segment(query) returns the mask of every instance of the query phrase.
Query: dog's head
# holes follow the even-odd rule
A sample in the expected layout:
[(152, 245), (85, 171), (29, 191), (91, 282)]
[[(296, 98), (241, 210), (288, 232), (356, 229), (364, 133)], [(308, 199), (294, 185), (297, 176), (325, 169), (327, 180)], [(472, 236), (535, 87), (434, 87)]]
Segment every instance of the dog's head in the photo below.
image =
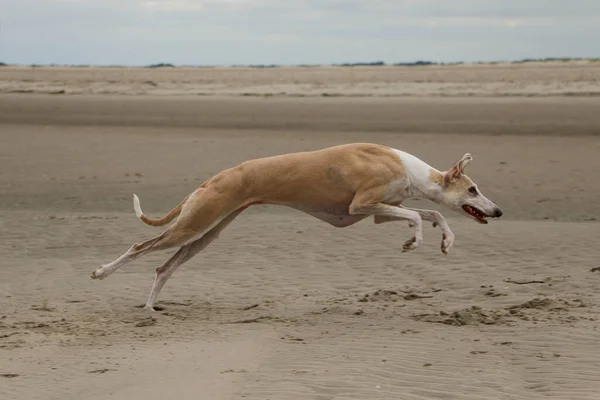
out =
[(442, 202), (447, 206), (464, 215), (466, 215), (483, 224), (487, 224), (486, 218), (499, 218), (503, 213), (496, 204), (484, 196), (477, 186), (464, 172), (466, 164), (474, 158), (468, 153), (450, 169), (442, 174)]

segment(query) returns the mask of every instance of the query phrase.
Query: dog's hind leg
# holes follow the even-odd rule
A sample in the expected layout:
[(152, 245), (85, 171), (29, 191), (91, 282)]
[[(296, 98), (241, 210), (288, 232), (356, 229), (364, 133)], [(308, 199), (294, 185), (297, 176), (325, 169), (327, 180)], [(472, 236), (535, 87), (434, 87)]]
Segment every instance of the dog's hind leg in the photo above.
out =
[(183, 246), (164, 264), (160, 267), (156, 269), (156, 276), (148, 299), (144, 308), (150, 310), (154, 310), (154, 304), (159, 293), (166, 282), (179, 266), (180, 266), (204, 249), (213, 241), (218, 238), (219, 234), (247, 207), (243, 207), (231, 213), (224, 219), (200, 238), (190, 243)]
[(204, 188), (193, 193), (182, 207), (181, 212), (175, 223), (168, 228), (160, 235), (140, 244), (134, 244), (127, 252), (111, 263), (103, 266), (92, 273), (92, 279), (104, 279), (124, 265), (149, 252), (185, 245), (193, 242), (196, 238), (200, 238), (215, 227), (234, 211), (240, 208), (239, 192), (234, 190), (217, 186), (215, 189)]
[(150, 252), (166, 249), (180, 245), (193, 238), (195, 233), (191, 231), (185, 231), (168, 229), (160, 235), (159, 235), (140, 244), (134, 244), (122, 255), (112, 262), (104, 265), (93, 272), (91, 276), (92, 279), (104, 279), (126, 264)]

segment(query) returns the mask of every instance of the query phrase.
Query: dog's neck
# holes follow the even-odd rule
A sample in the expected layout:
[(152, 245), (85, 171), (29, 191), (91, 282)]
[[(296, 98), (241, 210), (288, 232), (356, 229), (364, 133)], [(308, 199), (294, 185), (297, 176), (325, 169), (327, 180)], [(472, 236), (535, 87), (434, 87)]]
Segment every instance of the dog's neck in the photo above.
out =
[(413, 197), (424, 198), (432, 201), (439, 204), (442, 200), (442, 190), (443, 174), (439, 171), (432, 169), (431, 174), (433, 175), (433, 179), (427, 179), (423, 180), (417, 179), (411, 179), (411, 185), (410, 192)]
[(437, 203), (442, 202), (442, 191), (444, 180), (444, 173), (434, 168), (418, 158), (405, 153), (403, 160), (409, 183), (408, 191), (411, 198), (424, 198)]

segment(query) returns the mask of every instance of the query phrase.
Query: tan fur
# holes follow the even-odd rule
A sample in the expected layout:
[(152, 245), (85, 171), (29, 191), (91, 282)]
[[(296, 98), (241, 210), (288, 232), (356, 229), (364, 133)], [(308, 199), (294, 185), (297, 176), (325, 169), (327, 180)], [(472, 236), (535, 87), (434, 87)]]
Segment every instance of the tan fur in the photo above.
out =
[(467, 190), (472, 186), (474, 185), (473, 181), (466, 175), (461, 175), (460, 177), (448, 184), (446, 191), (451, 191), (459, 193), (461, 193)]
[(439, 185), (443, 185), (444, 181), (444, 175), (440, 173), (440, 172), (433, 169), (430, 169), (429, 178), (430, 181)]
[(158, 226), (163, 226), (167, 224), (180, 215), (181, 210), (183, 206), (187, 200), (189, 196), (188, 195), (181, 203), (171, 210), (168, 214), (161, 218), (157, 219), (152, 219), (147, 217), (143, 214), (140, 215), (139, 219), (148, 225), (157, 227)]
[(331, 214), (351, 215), (352, 204), (375, 204), (384, 201), (385, 187), (392, 181), (401, 179), (407, 175), (398, 158), (389, 148), (378, 145), (360, 143), (331, 147), (326, 149), (309, 152), (292, 153), (247, 161), (233, 168), (222, 171), (207, 182), (202, 189), (197, 190), (184, 206), (173, 228), (200, 232), (206, 229), (215, 221), (248, 204), (268, 204), (289, 206), (309, 213), (327, 212)]

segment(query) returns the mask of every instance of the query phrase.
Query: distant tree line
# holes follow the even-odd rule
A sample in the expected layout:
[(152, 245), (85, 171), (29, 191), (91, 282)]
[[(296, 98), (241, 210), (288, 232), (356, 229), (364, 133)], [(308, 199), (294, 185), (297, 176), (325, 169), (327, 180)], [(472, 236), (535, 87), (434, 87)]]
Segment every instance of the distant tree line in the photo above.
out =
[[(339, 67), (354, 67), (399, 66), (407, 67), (418, 66), (433, 66), (456, 65), (467, 64), (463, 61), (451, 62), (436, 62), (432, 61), (418, 60), (419, 61), (409, 62), (386, 63), (382, 61), (364, 62), (347, 62), (335, 64), (304, 64), (296, 65), (296, 67), (302, 67), (307, 68), (331, 65)], [(581, 58), (559, 57), (549, 57), (545, 58), (527, 58), (519, 60), (505, 61), (480, 61), (470, 63), (472, 64), (497, 64), (504, 62), (515, 64), (533, 63), (540, 62), (557, 62), (580, 61), (588, 61), (595, 62), (600, 61), (600, 58)], [(283, 67), (283, 65), (271, 64), (253, 64), (245, 65), (239, 64), (230, 66), (234, 68), (272, 68)], [(32, 64), (31, 67), (41, 67), (45, 66), (56, 67), (75, 67), (84, 68), (95, 67), (92, 65), (72, 65), (50, 64), (43, 65), (39, 64)], [(178, 66), (171, 63), (154, 63), (143, 67), (146, 68), (174, 68)], [(206, 65), (202, 66), (196, 65), (182, 65), (179, 67), (202, 68), (209, 68), (220, 67), (217, 65)], [(4, 62), (0, 62), (0, 67), (3, 67), (17, 64), (8, 64)], [(112, 65), (103, 67), (112, 68), (124, 67), (121, 65)]]

